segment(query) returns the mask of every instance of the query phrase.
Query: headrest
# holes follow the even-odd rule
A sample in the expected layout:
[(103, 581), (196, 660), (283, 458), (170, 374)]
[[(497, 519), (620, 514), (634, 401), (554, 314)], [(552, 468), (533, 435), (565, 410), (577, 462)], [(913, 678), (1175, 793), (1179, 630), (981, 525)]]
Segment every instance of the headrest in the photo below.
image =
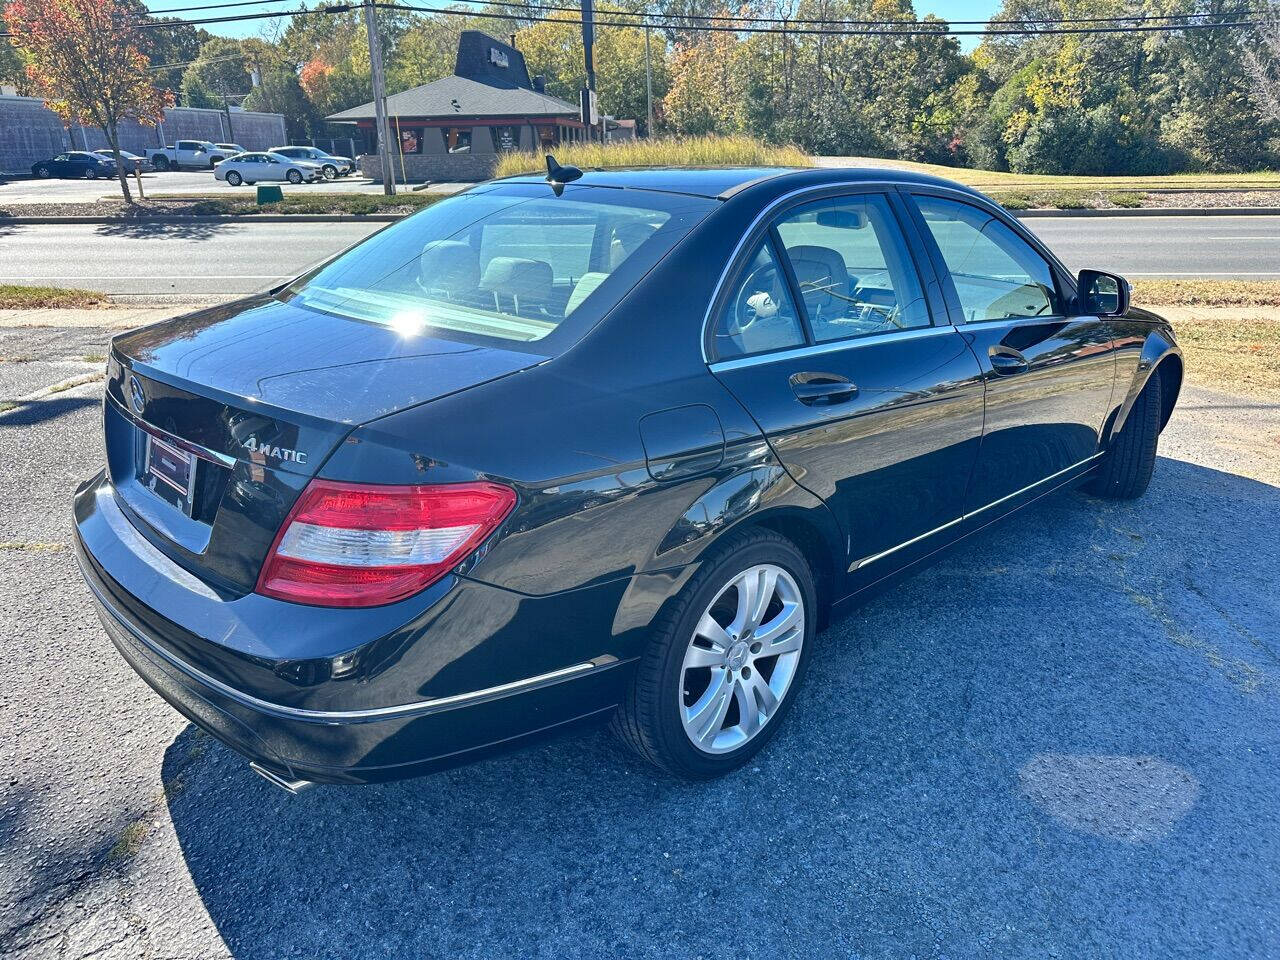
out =
[(480, 284), (480, 289), (501, 295), (515, 297), (525, 301), (544, 302), (550, 298), (553, 282), (553, 272), (549, 263), (538, 260), (499, 256), (491, 259), (484, 269)]
[(847, 307), (844, 299), (849, 294), (849, 277), (844, 259), (837, 250), (815, 245), (798, 245), (787, 249), (800, 289), (811, 314), (821, 312), (826, 315), (843, 313)]
[(572, 313), (602, 282), (608, 278), (609, 274), (602, 272), (587, 272), (579, 279), (569, 297), (564, 310), (566, 316)]
[(479, 281), (479, 260), (475, 250), (467, 243), (459, 241), (437, 240), (425, 244), (419, 258), (419, 273), (421, 286), (428, 291), (440, 291), (449, 296), (475, 291)]

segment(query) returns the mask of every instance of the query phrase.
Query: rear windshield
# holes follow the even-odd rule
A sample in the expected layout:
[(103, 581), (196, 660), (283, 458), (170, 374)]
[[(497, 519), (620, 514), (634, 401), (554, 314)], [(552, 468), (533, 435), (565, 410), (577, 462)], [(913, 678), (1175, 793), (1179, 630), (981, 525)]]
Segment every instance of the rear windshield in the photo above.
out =
[(387, 228), (290, 286), (284, 294), (295, 305), (393, 328), (405, 335), (428, 333), (455, 339), (494, 339), (527, 343), (575, 339), (617, 302), (661, 257), (717, 204), (714, 200), (653, 192), (569, 186), (557, 197), (548, 185), (506, 184), (477, 188), (442, 201)]

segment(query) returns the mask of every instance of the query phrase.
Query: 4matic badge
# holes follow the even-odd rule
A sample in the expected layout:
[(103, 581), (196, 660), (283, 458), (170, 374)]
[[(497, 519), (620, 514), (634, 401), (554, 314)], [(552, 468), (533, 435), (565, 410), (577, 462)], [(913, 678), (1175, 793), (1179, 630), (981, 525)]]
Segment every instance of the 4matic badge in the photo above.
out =
[(307, 463), (307, 456), (305, 452), (264, 443), (260, 443), (254, 436), (250, 436), (242, 445), (245, 449), (259, 454), (263, 457), (288, 462), (303, 464)]

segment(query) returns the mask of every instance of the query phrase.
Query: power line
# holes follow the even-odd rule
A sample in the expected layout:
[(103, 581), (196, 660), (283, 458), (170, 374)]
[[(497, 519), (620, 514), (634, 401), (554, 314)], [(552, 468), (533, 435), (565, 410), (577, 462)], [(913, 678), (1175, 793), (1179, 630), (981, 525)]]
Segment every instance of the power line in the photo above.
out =
[[(817, 18), (772, 16), (737, 16), (722, 14), (688, 15), (684, 14), (596, 8), (600, 15), (637, 19), (637, 26), (668, 26), (653, 21), (703, 21), (736, 24), (790, 24), (852, 26), (891, 26), (912, 21), (886, 19)], [(1267, 15), (1269, 10), (1246, 9), (1213, 13), (1146, 14), (1100, 17), (1035, 17), (977, 20), (959, 20), (939, 18), (940, 23), (965, 26), (1112, 23), (1200, 20), (1212, 17), (1238, 18)], [(481, 15), (517, 20), (559, 19), (536, 17), (533, 11), (541, 13), (547, 11), (580, 13), (580, 7), (513, 2), (509, 0), (477, 0), (488, 6), (524, 11), (506, 15), (497, 15), (483, 11), (455, 8), (435, 8), (435, 12), (450, 15)], [(289, 0), (233, 0), (233, 2), (205, 4), (149, 11), (152, 15), (282, 3)], [(304, 15), (327, 12), (325, 5), (311, 10), (280, 11), (281, 15)], [(383, 3), (377, 5), (392, 8), (416, 9), (393, 3)], [(333, 6), (344, 8), (332, 12), (346, 12), (352, 5), (341, 3)], [(673, 29), (696, 29), (696, 25), (679, 25), (669, 27)]]
[[(953, 30), (949, 21), (883, 21), (884, 25), (913, 23), (914, 28), (892, 29), (856, 29), (792, 27), (789, 19), (755, 18), (730, 18), (733, 25), (687, 24), (663, 24), (661, 14), (625, 14), (620, 11), (605, 16), (623, 15), (641, 18), (630, 20), (594, 20), (599, 27), (654, 28), (699, 33), (715, 32), (753, 34), (889, 37), (933, 36), (937, 37), (992, 36), (1083, 35), (1118, 33), (1153, 33), (1230, 29), (1258, 26), (1253, 20), (1095, 27), (1062, 27), (967, 30)], [(131, 25), (137, 29), (158, 29), (242, 22), (275, 18), (350, 13), (356, 5), (340, 3), (310, 9), (243, 14), (220, 17), (137, 22)], [(547, 22), (581, 26), (581, 18), (554, 16), (515, 15), (472, 10), (379, 2), (372, 5), (378, 9), (525, 22)], [(823, 23), (852, 25), (855, 21), (818, 21)], [(756, 26), (755, 23), (784, 24), (780, 26)], [(1056, 22), (1028, 20), (1019, 23)], [(1187, 18), (1209, 16), (1187, 14)], [(1216, 14), (1220, 16), (1237, 16), (1233, 14)], [(4, 31), (0, 37), (11, 36)]]
[[(745, 23), (863, 25), (891, 25), (911, 22), (900, 19), (868, 19), (738, 16), (722, 14), (684, 14), (597, 8), (596, 12), (602, 15), (636, 18), (641, 21), (637, 26), (661, 27), (653, 20), (678, 20)], [(1261, 16), (1270, 13), (1266, 9), (1208, 13), (1197, 13), (1100, 17), (1026, 18), (976, 20), (957, 20), (939, 17), (939, 21), (951, 25), (996, 25), (1083, 23), (1112, 23), (1199, 19), (1216, 16), (1223, 17)], [(527, 3), (511, 2), (507, 0), (479, 0), (487, 5), (527, 11), (550, 11), (580, 13), (580, 7), (539, 4), (536, 8)], [(511, 19), (532, 19), (532, 17), (512, 13)], [(476, 11), (456, 11), (461, 14), (480, 12)], [(678, 25), (671, 29), (683, 29)]]
[(162, 16), (173, 13), (222, 9), (234, 7), (258, 6), (276, 3), (290, 2), (290, 0), (234, 0), (234, 2), (215, 3), (173, 8), (157, 9), (148, 9), (149, 16)]
[[(746, 26), (684, 25), (667, 27), (678, 31), (803, 35), (852, 36), (933, 36), (939, 37), (1016, 35), (1021, 36), (1150, 32), (1169, 32), (1190, 30), (1223, 29), (1256, 26), (1258, 21), (1239, 21), (1216, 23), (1175, 24), (1103, 27), (976, 30), (951, 30), (947, 22), (910, 21), (923, 26), (933, 26), (935, 29), (824, 29)], [(380, 9), (420, 12), (449, 16), (463, 16), (507, 20), (517, 19), (529, 22), (550, 22), (581, 26), (581, 17), (548, 17), (525, 15), (518, 18), (505, 14), (379, 2), (373, 5)], [(594, 19), (594, 26), (640, 28), (646, 26), (662, 28), (664, 24), (641, 21), (614, 21)]]

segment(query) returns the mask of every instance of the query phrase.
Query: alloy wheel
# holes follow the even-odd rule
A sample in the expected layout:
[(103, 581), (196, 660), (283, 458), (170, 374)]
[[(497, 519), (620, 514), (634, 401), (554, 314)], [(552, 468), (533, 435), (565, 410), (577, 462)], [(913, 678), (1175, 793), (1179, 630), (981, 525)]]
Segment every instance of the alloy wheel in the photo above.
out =
[(740, 573), (721, 589), (701, 616), (687, 648), (681, 670), (680, 715), (685, 732), (696, 749), (712, 755), (734, 751), (754, 738), (777, 714), (798, 668), (805, 634), (805, 607), (803, 595), (793, 576), (780, 566), (760, 563)]

